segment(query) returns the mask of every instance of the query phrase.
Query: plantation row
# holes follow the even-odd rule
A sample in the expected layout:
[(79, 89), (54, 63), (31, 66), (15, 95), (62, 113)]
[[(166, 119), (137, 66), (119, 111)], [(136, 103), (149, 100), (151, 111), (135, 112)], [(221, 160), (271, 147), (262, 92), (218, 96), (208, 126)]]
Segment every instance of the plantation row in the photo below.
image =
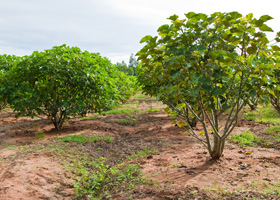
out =
[[(137, 68), (138, 79), (121, 72), (107, 59), (97, 54), (82, 51), (76, 47), (71, 48), (64, 45), (42, 52), (35, 52), (29, 56), (19, 57), (2, 55), (0, 63), (0, 97), (1, 107), (8, 104), (21, 115), (28, 115), (32, 117), (36, 115), (46, 115), (53, 123), (56, 129), (60, 129), (66, 118), (71, 115), (76, 115), (88, 110), (93, 110), (97, 112), (110, 109), (129, 98), (137, 89), (137, 80), (142, 86), (143, 92), (151, 96), (155, 96), (169, 107), (165, 111), (180, 118), (179, 126), (188, 127), (187, 131), (201, 142), (207, 149), (212, 158), (219, 159), (223, 152), (226, 140), (232, 132), (237, 123), (239, 113), (248, 104), (253, 110), (259, 103), (272, 105), (280, 114), (280, 100), (279, 96), (280, 88), (280, 47), (276, 45), (280, 40), (280, 32), (276, 34), (273, 40), (268, 39), (266, 32), (274, 32), (266, 23), (273, 18), (265, 14), (256, 20), (251, 13), (243, 17), (239, 12), (222, 13), (218, 12), (210, 15), (199, 13), (189, 12), (181, 21), (177, 15), (170, 16), (171, 24), (162, 25), (158, 30), (159, 36), (146, 36), (140, 41), (147, 44), (137, 53), (138, 59), (141, 63)], [(203, 127), (203, 132), (197, 133), (193, 128), (199, 122)], [(221, 119), (226, 119), (225, 125), (220, 126)]]
[[(166, 111), (181, 118), (177, 123), (181, 126), (188, 126), (188, 132), (200, 141), (207, 149), (212, 158), (219, 159), (223, 152), (226, 140), (236, 126), (239, 113), (248, 103), (253, 110), (259, 103), (272, 104), (280, 114), (280, 49), (277, 45), (280, 40), (280, 32), (276, 34), (275, 39), (270, 41), (265, 33), (274, 31), (265, 23), (273, 18), (265, 14), (256, 20), (251, 13), (243, 17), (239, 12), (204, 14), (191, 12), (185, 15), (186, 19), (180, 20), (177, 15), (170, 16), (171, 24), (162, 25), (158, 30), (158, 36), (153, 37), (149, 35), (143, 38), (140, 43), (147, 43), (137, 54), (142, 66), (138, 71), (138, 78), (144, 92), (159, 99), (169, 106)], [(198, 121), (203, 127), (203, 132), (197, 133), (194, 128)], [(226, 120), (225, 125), (220, 125), (220, 120)]]
[(72, 116), (83, 113), (89, 110), (97, 112), (104, 110), (108, 110), (123, 102), (128, 98), (135, 93), (137, 89), (136, 78), (128, 75), (120, 71), (106, 58), (101, 57), (98, 53), (90, 53), (86, 51), (82, 52), (79, 48), (62, 45), (40, 52), (35, 51), (30, 55), (20, 57), (9, 55), (0, 55), (0, 109), (3, 109), (7, 104), (17, 112), (18, 116), (23, 115), (27, 115), (33, 117), (37, 115), (45, 115), (51, 120), (57, 130), (61, 128), (66, 119)]

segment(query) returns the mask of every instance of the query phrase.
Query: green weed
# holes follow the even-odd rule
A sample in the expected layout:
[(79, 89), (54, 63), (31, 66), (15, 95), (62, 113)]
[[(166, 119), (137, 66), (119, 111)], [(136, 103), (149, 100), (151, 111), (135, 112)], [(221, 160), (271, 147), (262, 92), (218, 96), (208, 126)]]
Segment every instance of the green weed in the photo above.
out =
[(107, 136), (106, 138), (105, 136), (105, 141), (108, 143), (112, 143), (114, 140), (114, 138), (109, 136)]
[(151, 108), (147, 110), (144, 112), (150, 113), (155, 112), (159, 112), (161, 110), (159, 109), (153, 109)]
[(136, 119), (138, 117), (136, 115), (132, 113), (128, 113), (127, 115), (132, 118)]
[(97, 116), (93, 116), (91, 117), (84, 117), (80, 119), (81, 121), (92, 120), (97, 120), (101, 118)]
[(104, 112), (100, 113), (103, 114), (124, 114), (135, 113), (139, 113), (142, 111), (138, 109), (133, 109), (123, 108), (121, 109), (117, 109), (111, 110)]
[(95, 161), (91, 163), (91, 166), (94, 166), (94, 170), (85, 170), (81, 171), (82, 177), (75, 185), (75, 190), (78, 198), (95, 199), (100, 199), (104, 198), (108, 195), (109, 191), (115, 191), (132, 190), (135, 186), (135, 185), (143, 182), (142, 175), (139, 170), (139, 166), (134, 164), (128, 164), (122, 168), (114, 166), (110, 167), (105, 164), (105, 158), (101, 157)]
[(39, 138), (44, 138), (45, 137), (45, 133), (43, 132), (42, 132), (38, 134), (34, 137)]
[(122, 120), (118, 120), (118, 124), (125, 125), (133, 125), (139, 122), (137, 120), (133, 120), (121, 119)]
[(263, 142), (263, 139), (259, 137), (258, 137), (250, 132), (251, 131), (246, 131), (248, 132), (242, 132), (241, 134), (237, 134), (233, 135), (230, 137), (230, 141), (236, 143), (240, 146), (244, 147), (249, 146), (254, 146), (254, 143), (258, 143)]
[(280, 125), (280, 116), (279, 114), (274, 108), (270, 107), (259, 107), (258, 110), (254, 111), (247, 112), (245, 115), (245, 119), (250, 120), (252, 120), (263, 123), (271, 123), (275, 124)]
[(137, 153), (138, 154), (133, 153), (132, 155), (127, 157), (128, 160), (133, 160), (139, 158), (143, 158), (150, 154), (154, 154), (158, 151), (154, 149), (149, 149), (148, 148), (144, 149), (144, 150)]
[(138, 94), (133, 97), (136, 99), (145, 99), (149, 98), (149, 96), (144, 94)]
[(18, 148), (16, 145), (12, 145), (5, 148), (7, 150), (14, 150)]
[(127, 104), (123, 104), (118, 107), (137, 107), (139, 103), (140, 102), (134, 102), (136, 103)]
[(266, 133), (272, 136), (273, 137), (278, 139), (279, 142), (280, 140), (280, 126), (271, 126), (266, 129)]
[(101, 141), (105, 141), (109, 143), (113, 141), (113, 138), (111, 137), (106, 137), (96, 136), (86, 137), (82, 135), (70, 135), (68, 136), (63, 137), (62, 136), (61, 141), (66, 142), (75, 142), (82, 143), (93, 142), (93, 143)]
[(36, 147), (36, 150), (44, 149), (46, 147), (43, 145)]

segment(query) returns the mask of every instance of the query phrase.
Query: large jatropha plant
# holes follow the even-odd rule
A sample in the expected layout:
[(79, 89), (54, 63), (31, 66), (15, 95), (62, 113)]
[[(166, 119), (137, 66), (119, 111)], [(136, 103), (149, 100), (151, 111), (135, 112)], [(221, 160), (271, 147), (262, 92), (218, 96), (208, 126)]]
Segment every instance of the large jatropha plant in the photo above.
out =
[[(5, 54), (1, 55), (0, 56), (0, 87), (2, 83), (2, 82), (5, 78), (6, 75), (8, 71), (12, 69), (13, 66), (17, 64), (17, 63), (20, 59), (20, 57), (14, 55), (10, 55)], [(5, 95), (3, 95), (3, 91), (2, 93), (0, 89), (0, 111), (4, 109), (7, 105), (7, 100)]]
[[(209, 15), (191, 12), (185, 15), (186, 19), (180, 20), (178, 16), (174, 15), (170, 17), (171, 23), (161, 26), (158, 30), (158, 36), (153, 37), (149, 35), (142, 38), (141, 43), (147, 43), (137, 54), (138, 58), (141, 62), (141, 66), (138, 69), (138, 81), (142, 84), (142, 88), (145, 93), (154, 96), (168, 105), (166, 111), (170, 110), (181, 118), (180, 126), (188, 126), (188, 132), (200, 141), (207, 149), (213, 159), (218, 159), (222, 156), (226, 140), (232, 132), (237, 123), (239, 111), (247, 104), (249, 99), (264, 93), (262, 86), (265, 82), (272, 69), (268, 52), (268, 44), (269, 42), (265, 33), (267, 31), (274, 31), (265, 23), (273, 17), (266, 15), (262, 16), (258, 19), (254, 18), (252, 13), (243, 17), (239, 12), (221, 13), (219, 12)], [(194, 118), (203, 126), (203, 131), (199, 133), (194, 130), (191, 126), (189, 116)], [(221, 118), (225, 119), (221, 124)]]
[(278, 32), (276, 37), (274, 41), (275, 42), (272, 46), (271, 44), (271, 52), (270, 56), (273, 58), (271, 64), (273, 68), (273, 72), (271, 76), (267, 77), (268, 80), (266, 86), (266, 91), (268, 92), (270, 101), (272, 105), (277, 111), (280, 115), (280, 47), (277, 45), (276, 44), (280, 42), (280, 32)]
[(3, 82), (4, 85), (0, 87), (2, 92), (6, 96), (9, 103), (19, 115), (27, 115), (32, 117), (46, 115), (51, 121), (57, 130), (61, 129), (64, 122), (70, 116), (74, 116), (87, 109), (99, 111), (113, 103), (118, 94), (117, 88), (108, 72), (111, 68), (115, 68), (108, 59), (103, 58), (97, 54), (93, 54), (86, 51), (82, 52), (78, 47), (69, 47), (63, 44), (41, 52), (34, 51), (31, 55), (23, 57), (7, 74)]

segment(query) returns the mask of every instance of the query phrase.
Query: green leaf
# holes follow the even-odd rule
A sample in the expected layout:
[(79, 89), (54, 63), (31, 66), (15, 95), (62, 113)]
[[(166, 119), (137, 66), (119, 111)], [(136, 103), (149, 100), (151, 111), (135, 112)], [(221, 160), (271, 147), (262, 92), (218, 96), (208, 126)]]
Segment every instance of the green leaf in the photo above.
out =
[(268, 21), (274, 18), (268, 15), (264, 15), (260, 17), (260, 20), (264, 22)]
[(179, 16), (175, 14), (173, 15), (166, 19), (169, 19), (174, 21), (178, 19), (179, 17)]
[[(249, 21), (250, 20), (253, 18), (253, 13), (250, 13), (246, 15), (246, 17)], [(241, 15), (241, 17), (242, 17), (242, 16)]]
[(239, 13), (235, 11), (233, 12), (228, 13), (232, 16), (232, 17), (236, 19), (242, 17), (242, 14)]
[(254, 46), (252, 43), (252, 46), (247, 48), (247, 53), (250, 54), (255, 54), (257, 52), (257, 48), (255, 44)]
[(164, 32), (168, 30), (169, 29), (169, 25), (167, 24), (160, 26), (157, 31), (158, 32)]
[(194, 12), (190, 12), (184, 15), (186, 16), (186, 17), (190, 19), (191, 18), (197, 14)]
[(165, 113), (168, 113), (170, 109), (169, 107), (166, 107), (164, 110)]
[(198, 135), (202, 136), (206, 133), (203, 131), (202, 131), (198, 133), (200, 134)]
[(269, 25), (263, 24), (262, 23), (261, 27), (259, 27), (261, 31), (264, 31), (273, 32), (273, 29), (268, 26)]
[(151, 40), (153, 37), (150, 35), (146, 35), (148, 36), (143, 37), (140, 42), (141, 43), (147, 42)]
[(177, 123), (180, 128), (184, 126), (187, 126), (187, 124), (188, 123), (181, 121)]
[(280, 51), (280, 47), (276, 45), (272, 45), (274, 46), (271, 46), (274, 51)]

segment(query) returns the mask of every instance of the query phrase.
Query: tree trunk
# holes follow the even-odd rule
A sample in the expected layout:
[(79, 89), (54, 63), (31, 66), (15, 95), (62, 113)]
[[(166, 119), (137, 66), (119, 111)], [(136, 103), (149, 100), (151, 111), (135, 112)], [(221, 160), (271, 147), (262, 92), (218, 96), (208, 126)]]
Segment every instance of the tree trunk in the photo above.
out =
[(59, 113), (53, 113), (52, 118), (51, 120), (55, 128), (55, 130), (61, 130), (63, 124), (66, 118), (66, 113), (67, 112), (63, 111)]
[(270, 101), (272, 105), (280, 115), (280, 107), (279, 103), (278, 99), (279, 101), (278, 97), (276, 98), (273, 96), (271, 96), (270, 99)]
[(222, 156), (225, 143), (225, 139), (221, 138), (218, 138), (218, 137), (214, 135), (214, 145), (212, 151), (211, 153), (210, 151), (211, 158), (212, 156), (212, 159), (216, 160), (220, 158)]
[(193, 128), (194, 126), (195, 128), (198, 122), (198, 119), (196, 117), (192, 117), (194, 118), (189, 119), (189, 125)]
[(251, 103), (248, 104), (251, 110), (252, 111), (256, 110), (256, 106), (253, 104), (249, 104)]

